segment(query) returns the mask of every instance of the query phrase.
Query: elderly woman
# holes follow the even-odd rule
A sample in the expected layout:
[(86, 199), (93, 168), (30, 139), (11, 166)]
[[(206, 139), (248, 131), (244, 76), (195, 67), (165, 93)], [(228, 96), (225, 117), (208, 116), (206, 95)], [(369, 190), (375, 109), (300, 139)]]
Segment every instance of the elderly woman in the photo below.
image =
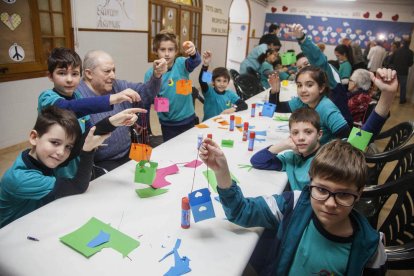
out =
[(349, 79), (348, 90), (348, 107), (350, 111), (353, 118), (355, 124), (362, 123), (367, 118), (369, 114), (366, 114), (369, 105), (371, 101), (370, 90), (372, 85), (370, 75), (368, 70), (362, 69), (356, 69), (353, 73)]

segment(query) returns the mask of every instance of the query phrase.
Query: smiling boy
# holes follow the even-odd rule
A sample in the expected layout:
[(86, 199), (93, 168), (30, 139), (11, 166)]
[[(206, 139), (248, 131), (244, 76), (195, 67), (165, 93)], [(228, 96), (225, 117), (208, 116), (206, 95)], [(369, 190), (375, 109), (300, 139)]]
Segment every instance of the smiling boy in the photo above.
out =
[(269, 170), (286, 171), (290, 185), (291, 190), (301, 190), (310, 183), (309, 172), (310, 165), (320, 145), (319, 141), (322, 135), (320, 127), (320, 119), (318, 113), (312, 109), (305, 107), (296, 110), (292, 113), (289, 122), (290, 134), (288, 138), (281, 142), (266, 148), (253, 155), (250, 161), (255, 169)]

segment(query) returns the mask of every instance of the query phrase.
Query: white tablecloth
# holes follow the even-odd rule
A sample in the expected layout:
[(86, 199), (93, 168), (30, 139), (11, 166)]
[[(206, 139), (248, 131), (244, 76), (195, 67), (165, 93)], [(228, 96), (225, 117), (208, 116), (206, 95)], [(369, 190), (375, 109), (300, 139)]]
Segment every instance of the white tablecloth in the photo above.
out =
[[(150, 198), (139, 198), (135, 192), (136, 188), (146, 188), (146, 185), (134, 183), (133, 179), (136, 162), (131, 161), (90, 183), (89, 189), (83, 194), (59, 199), (13, 222), (0, 230), (0, 275), (163, 275), (175, 263), (172, 255), (161, 262), (157, 261), (173, 248), (177, 237), (182, 239), (181, 246), (178, 251), (181, 256), (187, 256), (190, 260), (191, 275), (240, 275), (248, 261), (261, 232), (260, 228), (245, 229), (227, 221), (220, 203), (213, 198), (218, 195), (212, 191), (212, 199), (216, 215), (215, 218), (195, 223), (191, 219), (191, 227), (185, 230), (180, 227), (181, 205), (181, 198), (190, 192), (193, 181), (194, 169), (179, 166), (180, 172), (165, 178), (173, 184), (166, 187), (170, 190), (165, 194)], [(287, 125), (287, 122), (277, 122), (267, 117), (250, 118), (250, 109), (236, 114), (240, 115), (258, 130), (267, 130), (266, 142), (256, 142), (253, 152), (247, 150), (247, 142), (242, 142), (242, 133), (236, 130), (232, 132), (218, 128), (219, 124), (210, 120), (205, 123), (211, 127), (203, 129), (194, 128), (154, 149), (151, 159), (159, 163), (158, 169), (177, 163), (193, 161), (197, 155), (196, 146), (198, 133), (213, 134), (213, 139), (220, 143), (221, 139), (234, 139), (234, 148), (224, 148), (231, 172), (238, 178), (245, 196), (256, 196), (282, 192), (287, 182), (286, 174), (282, 172), (240, 169), (237, 164), (249, 164), (250, 157), (259, 150), (287, 136), (288, 132), (281, 132), (278, 126)], [(128, 258), (123, 258), (120, 253), (112, 249), (104, 249), (88, 259), (60, 242), (59, 238), (77, 229), (91, 218), (95, 217), (141, 242), (140, 246), (131, 252)], [(206, 168), (204, 164), (195, 170), (194, 190), (207, 187), (207, 182), (202, 173)], [(249, 105), (264, 99), (266, 93), (264, 92), (248, 100)], [(39, 238), (38, 242), (25, 239), (29, 235)], [(229, 115), (223, 115), (223, 119), (229, 119)]]

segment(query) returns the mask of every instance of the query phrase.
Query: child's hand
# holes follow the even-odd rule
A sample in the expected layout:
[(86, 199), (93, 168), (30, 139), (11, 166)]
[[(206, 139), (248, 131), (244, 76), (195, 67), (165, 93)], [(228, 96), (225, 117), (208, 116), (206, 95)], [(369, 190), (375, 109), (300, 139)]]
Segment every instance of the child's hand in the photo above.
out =
[(371, 79), (376, 86), (383, 92), (390, 93), (395, 93), (397, 90), (398, 86), (397, 73), (395, 70), (384, 68), (380, 68), (376, 70), (376, 75), (374, 75), (371, 71), (370, 73)]
[(116, 104), (123, 103), (121, 102), (127, 101), (131, 103), (141, 101), (141, 98), (139, 94), (135, 91), (129, 88), (126, 89), (118, 93), (114, 94), (110, 96), (110, 103), (111, 105)]
[(153, 65), (153, 73), (156, 78), (160, 78), (162, 75), (162, 74), (166, 73), (168, 69), (168, 66), (167, 62), (164, 58), (160, 58), (162, 59), (154, 60)]
[(205, 138), (200, 148), (200, 153), (199, 155), (202, 161), (210, 168), (215, 171), (219, 171), (227, 168), (228, 169), (226, 158), (223, 152), (218, 145), (218, 144), (209, 138)]
[(280, 83), (279, 74), (277, 72), (273, 72), (275, 73), (269, 74), (268, 79), (268, 81), (271, 87), (271, 92), (272, 94), (279, 93), (280, 91)]
[(274, 154), (278, 154), (283, 151), (288, 150), (292, 150), (295, 152), (297, 152), (297, 148), (291, 137), (289, 136), (287, 139), (283, 140), (279, 143), (275, 144), (268, 148), (269, 151)]
[(138, 118), (138, 116), (134, 113), (146, 113), (148, 112), (144, 109), (140, 108), (131, 108), (122, 111), (110, 117), (109, 120), (112, 125), (116, 127), (121, 126), (130, 126), (134, 124)]
[(303, 26), (299, 24), (292, 24), (287, 26), (291, 29), (291, 32), (287, 33), (291, 36), (297, 38), (302, 38), (305, 34), (303, 30), (304, 30)]
[(183, 44), (184, 53), (189, 56), (192, 56), (196, 54), (195, 44), (194, 46), (193, 42), (189, 41), (185, 41)]
[(203, 65), (205, 66), (209, 66), (210, 63), (212, 58), (212, 54), (211, 51), (204, 51), (202, 56), (203, 60)]
[(86, 138), (82, 150), (83, 148), (83, 151), (89, 152), (91, 151), (103, 143), (103, 141), (110, 137), (111, 134), (110, 133), (103, 135), (94, 135), (94, 133), (96, 129), (96, 127), (95, 126), (90, 129), (88, 134)]
[(236, 112), (236, 109), (233, 107), (226, 109), (221, 112), (221, 114), (230, 114)]

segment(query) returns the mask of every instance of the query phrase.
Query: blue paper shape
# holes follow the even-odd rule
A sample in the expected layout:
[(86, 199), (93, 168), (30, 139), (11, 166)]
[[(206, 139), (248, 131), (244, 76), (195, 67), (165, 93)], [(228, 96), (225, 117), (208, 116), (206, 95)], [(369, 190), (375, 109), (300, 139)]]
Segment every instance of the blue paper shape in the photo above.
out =
[(276, 105), (271, 103), (266, 103), (263, 105), (262, 112), (262, 116), (264, 116), (272, 118), (274, 113), (276, 109)]
[(202, 77), (202, 81), (207, 83), (211, 83), (212, 81), (212, 73), (208, 71), (203, 71)]
[[(267, 136), (267, 131), (265, 130), (261, 131), (255, 131), (255, 135), (257, 136), (261, 135), (259, 136)], [(250, 130), (248, 133), (248, 138), (250, 135)]]
[(190, 206), (195, 223), (196, 222), (208, 219), (215, 217), (215, 214), (210, 195), (210, 192), (207, 187), (203, 189), (197, 190), (189, 194), (189, 200)]
[(249, 126), (249, 129), (255, 129), (255, 126), (251, 125), (253, 126)]
[(255, 138), (255, 141), (259, 142), (263, 142), (267, 140), (263, 138), (261, 138), (263, 139), (259, 138)]
[(263, 106), (263, 103), (256, 103), (256, 107), (260, 107)]
[(110, 237), (110, 234), (107, 233), (101, 230), (100, 230), (99, 234), (94, 238), (87, 244), (88, 247), (93, 248), (105, 243), (109, 241)]
[(176, 276), (180, 275), (185, 274), (191, 271), (189, 264), (190, 259), (185, 256), (184, 257), (180, 257), (178, 252), (178, 248), (179, 248), (181, 243), (181, 239), (177, 239), (174, 248), (169, 252), (162, 258), (158, 261), (160, 262), (170, 255), (174, 254), (175, 265), (171, 267), (170, 268), (164, 275), (165, 276)]

